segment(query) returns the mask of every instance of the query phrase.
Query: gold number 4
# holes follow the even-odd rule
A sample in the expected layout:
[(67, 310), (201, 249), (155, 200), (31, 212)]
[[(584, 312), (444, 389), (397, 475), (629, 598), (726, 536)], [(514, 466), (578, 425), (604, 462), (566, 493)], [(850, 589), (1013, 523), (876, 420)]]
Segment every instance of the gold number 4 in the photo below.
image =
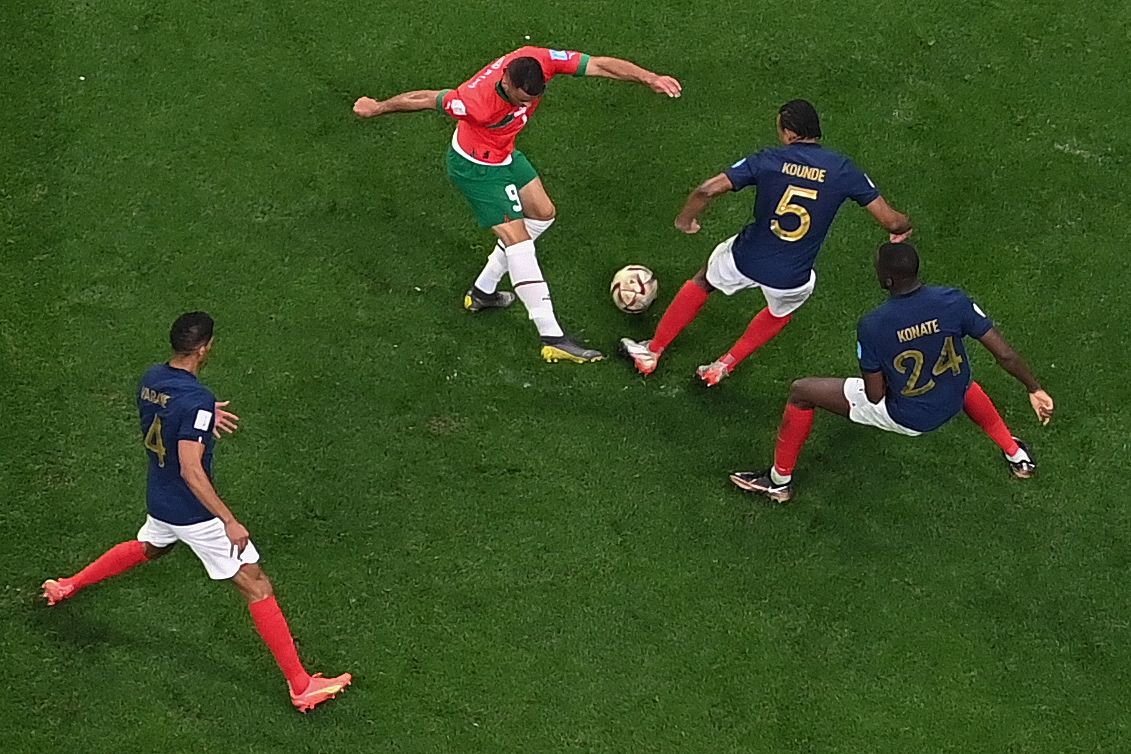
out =
[(160, 416), (155, 416), (153, 421), (144, 438), (144, 444), (147, 449), (153, 451), (156, 455), (159, 467), (164, 467), (167, 453), (162, 434), (162, 421)]
[[(921, 385), (917, 384), (921, 376), (925, 360), (924, 354), (918, 350), (910, 349), (902, 352), (895, 357), (893, 364), (898, 372), (910, 375), (900, 394), (906, 397), (915, 397), (923, 395), (933, 389), (937, 383), (931, 378)], [(937, 360), (932, 370), (933, 376), (937, 377), (949, 372), (955, 375), (961, 374), (961, 367), (964, 362), (963, 357), (958, 354), (955, 348), (953, 336), (947, 336)]]
[(803, 238), (807, 233), (811, 224), (811, 219), (808, 209), (802, 205), (793, 202), (793, 198), (801, 198), (815, 201), (818, 197), (818, 190), (792, 185), (788, 186), (775, 210), (775, 214), (779, 216), (795, 215), (799, 221), (798, 227), (793, 230), (786, 230), (782, 228), (777, 218), (771, 220), (770, 227), (773, 233), (783, 241), (795, 242)]

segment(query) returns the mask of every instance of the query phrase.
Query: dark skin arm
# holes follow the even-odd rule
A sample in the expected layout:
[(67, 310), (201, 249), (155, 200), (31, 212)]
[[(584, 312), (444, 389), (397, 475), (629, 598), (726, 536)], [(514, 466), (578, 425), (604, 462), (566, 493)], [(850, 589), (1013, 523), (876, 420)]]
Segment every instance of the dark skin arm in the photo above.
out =
[(881, 195), (871, 202), (865, 207), (873, 216), (889, 233), (892, 242), (900, 242), (906, 239), (913, 229), (908, 216), (894, 209)]
[(195, 497), (212, 513), (224, 523), (226, 534), (240, 555), (247, 546), (250, 535), (247, 529), (237, 520), (232, 512), (219, 496), (203, 467), (202, 461), (205, 449), (204, 443), (191, 440), (178, 440), (178, 453), (182, 477)]
[(734, 185), (725, 173), (721, 173), (708, 179), (699, 185), (689, 196), (675, 222), (676, 228), (687, 234), (697, 233), (700, 229), (698, 218), (717, 197), (734, 190)]
[(992, 328), (979, 339), (1003, 369), (1025, 386), (1029, 393), (1031, 404), (1041, 424), (1049, 424), (1055, 407), (1051, 396), (1045, 392), (1025, 361), (1007, 342), (996, 328)]

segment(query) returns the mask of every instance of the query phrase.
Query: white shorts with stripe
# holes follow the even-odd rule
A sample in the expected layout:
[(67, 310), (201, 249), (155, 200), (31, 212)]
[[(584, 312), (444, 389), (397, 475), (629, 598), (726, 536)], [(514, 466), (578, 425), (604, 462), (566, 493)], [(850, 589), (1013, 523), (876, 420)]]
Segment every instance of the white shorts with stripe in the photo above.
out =
[(873, 427), (908, 436), (918, 436), (922, 433), (899, 424), (891, 417), (886, 406), (886, 398), (875, 404), (871, 403), (867, 397), (864, 380), (860, 378), (847, 378), (844, 384), (844, 395), (850, 406), (849, 418), (854, 423)]
[(736, 267), (733, 254), (733, 244), (737, 236), (732, 236), (721, 243), (714, 249), (708, 261), (706, 277), (711, 286), (729, 296), (746, 289), (755, 288), (761, 289), (771, 314), (776, 317), (782, 317), (791, 314), (802, 306), (812, 294), (815, 288), (816, 278), (815, 271), (811, 271), (809, 281), (802, 286), (792, 289), (778, 289), (765, 286), (746, 276)]
[(242, 554), (237, 554), (234, 546), (227, 536), (223, 522), (217, 518), (194, 524), (181, 526), (170, 524), (148, 515), (137, 536), (138, 540), (159, 547), (166, 547), (179, 541), (184, 543), (193, 551), (204, 566), (210, 578), (216, 580), (226, 580), (235, 576), (241, 565), (258, 563), (259, 555), (254, 545), (249, 541)]

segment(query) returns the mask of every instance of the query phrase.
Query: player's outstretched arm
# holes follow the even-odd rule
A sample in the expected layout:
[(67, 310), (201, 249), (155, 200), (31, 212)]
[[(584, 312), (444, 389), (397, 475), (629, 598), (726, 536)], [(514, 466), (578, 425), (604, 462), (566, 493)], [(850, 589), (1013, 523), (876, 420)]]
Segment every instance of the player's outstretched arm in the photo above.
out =
[(437, 99), (442, 90), (417, 90), (403, 93), (382, 101), (365, 96), (358, 98), (353, 107), (353, 112), (359, 116), (367, 118), (398, 112), (411, 112), (436, 109)]
[(193, 494), (206, 508), (224, 523), (226, 534), (240, 555), (246, 547), (250, 536), (247, 530), (235, 517), (231, 511), (218, 495), (202, 465), (205, 448), (204, 443), (191, 440), (178, 440), (178, 455), (182, 477)]
[(733, 183), (725, 173), (720, 173), (699, 185), (689, 196), (675, 222), (676, 228), (687, 234), (694, 234), (700, 230), (699, 217), (715, 198), (734, 189)]
[(890, 239), (893, 243), (899, 243), (906, 239), (912, 232), (912, 226), (908, 216), (894, 209), (881, 195), (868, 204), (866, 208), (889, 233)]
[(1054, 403), (1050, 395), (1044, 391), (1025, 361), (1006, 341), (995, 326), (979, 339), (995, 358), (1001, 367), (1025, 386), (1029, 393), (1031, 404), (1040, 422), (1046, 426), (1051, 419), (1054, 409)]
[(673, 77), (654, 73), (643, 68), (629, 61), (617, 58), (604, 56), (592, 56), (585, 70), (585, 76), (597, 76), (638, 83), (647, 86), (656, 92), (674, 98), (681, 97), (682, 87), (679, 81)]

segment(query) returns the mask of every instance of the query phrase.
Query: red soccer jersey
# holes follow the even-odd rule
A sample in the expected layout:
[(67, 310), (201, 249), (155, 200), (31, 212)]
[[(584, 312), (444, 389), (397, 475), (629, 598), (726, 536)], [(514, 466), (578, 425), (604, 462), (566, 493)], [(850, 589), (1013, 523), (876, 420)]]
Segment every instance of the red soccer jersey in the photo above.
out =
[(588, 55), (572, 51), (560, 51), (530, 46), (526, 46), (504, 56), (490, 64), (474, 77), (454, 90), (443, 90), (437, 100), (437, 107), (459, 121), (453, 140), (453, 149), (475, 162), (492, 165), (506, 164), (510, 162), (516, 139), (540, 103), (541, 97), (527, 106), (519, 106), (507, 100), (501, 87), (503, 72), (509, 62), (517, 57), (532, 57), (540, 62), (547, 83), (556, 75), (562, 74), (578, 76), (584, 75), (589, 59)]

